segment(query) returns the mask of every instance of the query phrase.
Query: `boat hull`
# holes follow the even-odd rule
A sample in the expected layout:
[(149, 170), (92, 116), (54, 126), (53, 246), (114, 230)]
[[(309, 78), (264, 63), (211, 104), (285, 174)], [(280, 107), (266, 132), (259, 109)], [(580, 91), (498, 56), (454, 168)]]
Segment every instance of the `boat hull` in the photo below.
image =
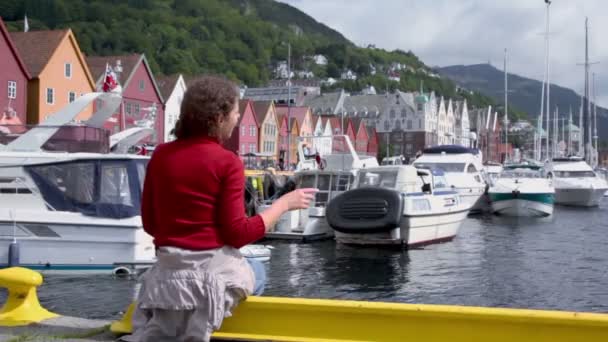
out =
[(278, 223), (275, 229), (266, 233), (265, 238), (270, 239), (305, 241), (312, 241), (330, 239), (334, 237), (334, 233), (327, 221), (325, 217), (325, 208), (318, 207), (295, 211), (286, 213)]
[(550, 193), (520, 194), (506, 193), (490, 193), (489, 195), (491, 202), (492, 212), (496, 214), (508, 216), (540, 217), (552, 215), (554, 206), (554, 194)]
[(560, 205), (589, 207), (598, 206), (606, 191), (605, 188), (555, 188), (555, 203)]
[(66, 212), (28, 213), (17, 211), (17, 217), (16, 226), (5, 218), (0, 223), (0, 268), (9, 266), (9, 246), (15, 239), (19, 247), (18, 256), (19, 266), (25, 267), (37, 270), (59, 273), (108, 272), (113, 269), (115, 263), (132, 263), (152, 261), (155, 257), (155, 250), (152, 237), (145, 233), (141, 225), (141, 219), (137, 217), (122, 220), (94, 219), (79, 214)]
[(340, 243), (354, 245), (386, 245), (401, 246), (411, 248), (437, 243), (446, 242), (452, 240), (457, 234), (468, 213), (468, 209), (444, 214), (429, 215), (409, 216), (404, 215), (400, 225), (397, 227), (387, 232), (375, 233), (365, 233), (361, 234), (336, 232), (336, 241)]

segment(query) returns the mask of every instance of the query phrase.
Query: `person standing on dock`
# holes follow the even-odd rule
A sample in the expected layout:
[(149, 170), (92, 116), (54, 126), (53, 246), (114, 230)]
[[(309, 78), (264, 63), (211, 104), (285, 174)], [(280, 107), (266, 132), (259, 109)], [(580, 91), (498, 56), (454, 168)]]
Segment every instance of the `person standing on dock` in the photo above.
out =
[(188, 87), (183, 99), (180, 116), (175, 129), (176, 140), (157, 147), (147, 167), (142, 200), (142, 217), (144, 230), (153, 237), (157, 252), (157, 263), (142, 276), (142, 285), (137, 301), (133, 320), (134, 334), (122, 338), (127, 341), (164, 341), (169, 340), (208, 341), (213, 331), (219, 329), (224, 317), (228, 316), (238, 303), (251, 294), (260, 295), (264, 289), (265, 273), (263, 265), (257, 261), (245, 259), (238, 249), (263, 237), (285, 211), (308, 208), (317, 189), (297, 189), (277, 199), (270, 208), (260, 214), (247, 218), (244, 208), (245, 175), (243, 163), (238, 156), (222, 147), (221, 143), (229, 138), (239, 119), (238, 89), (234, 83), (219, 77), (205, 76)]

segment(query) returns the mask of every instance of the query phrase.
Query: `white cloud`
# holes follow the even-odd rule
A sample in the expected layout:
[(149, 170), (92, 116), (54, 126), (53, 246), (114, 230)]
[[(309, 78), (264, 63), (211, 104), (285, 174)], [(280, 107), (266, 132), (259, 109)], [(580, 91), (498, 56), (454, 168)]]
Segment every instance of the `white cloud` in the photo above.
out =
[[(504, 47), (509, 50), (509, 71), (523, 76), (542, 80), (544, 70), (545, 2), (540, 0), (435, 0), (431, 1), (417, 0), (282, 0), (305, 12), (321, 22), (335, 29), (358, 45), (374, 44), (379, 47), (391, 50), (395, 49), (410, 50), (420, 57), (427, 65), (437, 66), (484, 63), (490, 61), (501, 70)], [(608, 106), (608, 95), (603, 95), (608, 88), (608, 76), (601, 73), (608, 60), (608, 45), (602, 43), (601, 33), (608, 31), (608, 22), (601, 19), (608, 9), (608, 2), (600, 0), (579, 0), (575, 1), (553, 0), (551, 5), (550, 74), (551, 82), (582, 92), (584, 81), (583, 67), (576, 65), (584, 61), (584, 17), (589, 16), (589, 60), (601, 62), (591, 68), (596, 73), (598, 104)]]

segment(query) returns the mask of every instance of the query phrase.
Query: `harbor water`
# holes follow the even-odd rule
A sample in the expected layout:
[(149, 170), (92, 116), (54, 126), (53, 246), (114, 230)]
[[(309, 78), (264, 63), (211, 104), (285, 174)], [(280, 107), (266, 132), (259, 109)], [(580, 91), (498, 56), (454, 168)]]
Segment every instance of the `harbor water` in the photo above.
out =
[[(553, 216), (545, 219), (506, 218), (487, 215), (471, 217), (466, 220), (458, 236), (452, 242), (406, 251), (344, 246), (331, 241), (300, 244), (281, 242), (269, 242), (274, 248), (271, 260), (266, 265), (269, 280), (265, 295), (437, 304), (608, 312), (608, 205), (604, 204), (599, 208), (579, 208), (557, 207)], [(48, 274), (39, 292), (40, 300), (47, 309), (66, 315), (108, 319), (117, 318), (133, 298), (138, 288), (136, 280), (115, 278), (108, 274), (70, 276)], [(0, 301), (5, 301), (5, 293), (0, 293)]]

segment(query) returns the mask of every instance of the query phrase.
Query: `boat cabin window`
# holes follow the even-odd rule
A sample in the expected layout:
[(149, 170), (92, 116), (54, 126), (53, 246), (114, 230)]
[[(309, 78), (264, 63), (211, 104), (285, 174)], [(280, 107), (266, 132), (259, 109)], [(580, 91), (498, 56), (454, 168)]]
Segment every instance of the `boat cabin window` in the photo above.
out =
[(398, 173), (397, 169), (393, 171), (360, 171), (359, 176), (358, 187), (374, 187), (395, 188)]
[(531, 170), (510, 170), (508, 171), (503, 171), (503, 172), (500, 176), (500, 178), (540, 178), (541, 176), (539, 172)]
[(140, 215), (140, 199), (147, 160), (130, 160), (93, 159), (26, 166), (25, 170), (32, 178), (46, 203), (54, 210), (76, 212), (91, 216), (110, 218), (125, 218)]
[(433, 178), (434, 184), (433, 188), (438, 189), (442, 189), (449, 188), (449, 186), (445, 176), (441, 175), (442, 176), (434, 175)]
[(319, 191), (315, 195), (315, 206), (324, 206), (328, 203), (330, 189), (331, 185), (331, 175), (327, 174), (319, 174), (318, 177), (317, 187)]
[(299, 177), (298, 188), (314, 188), (315, 186), (315, 181), (316, 175), (312, 174), (314, 175), (303, 175)]
[(413, 165), (417, 168), (422, 168), (431, 170), (434, 169), (442, 170), (444, 172), (456, 172), (460, 173), (464, 172), (465, 168), (465, 163), (438, 163), (422, 162), (418, 162)]
[(592, 171), (555, 171), (553, 172), (555, 176), (555, 177), (564, 178), (577, 178), (590, 177), (594, 177), (596, 176), (594, 172)]
[(467, 167), (467, 173), (476, 173), (477, 171), (476, 167), (472, 164), (469, 164)]
[(353, 181), (353, 176), (349, 174), (340, 174), (334, 176), (333, 183), (332, 191), (345, 191), (349, 189), (350, 185)]

